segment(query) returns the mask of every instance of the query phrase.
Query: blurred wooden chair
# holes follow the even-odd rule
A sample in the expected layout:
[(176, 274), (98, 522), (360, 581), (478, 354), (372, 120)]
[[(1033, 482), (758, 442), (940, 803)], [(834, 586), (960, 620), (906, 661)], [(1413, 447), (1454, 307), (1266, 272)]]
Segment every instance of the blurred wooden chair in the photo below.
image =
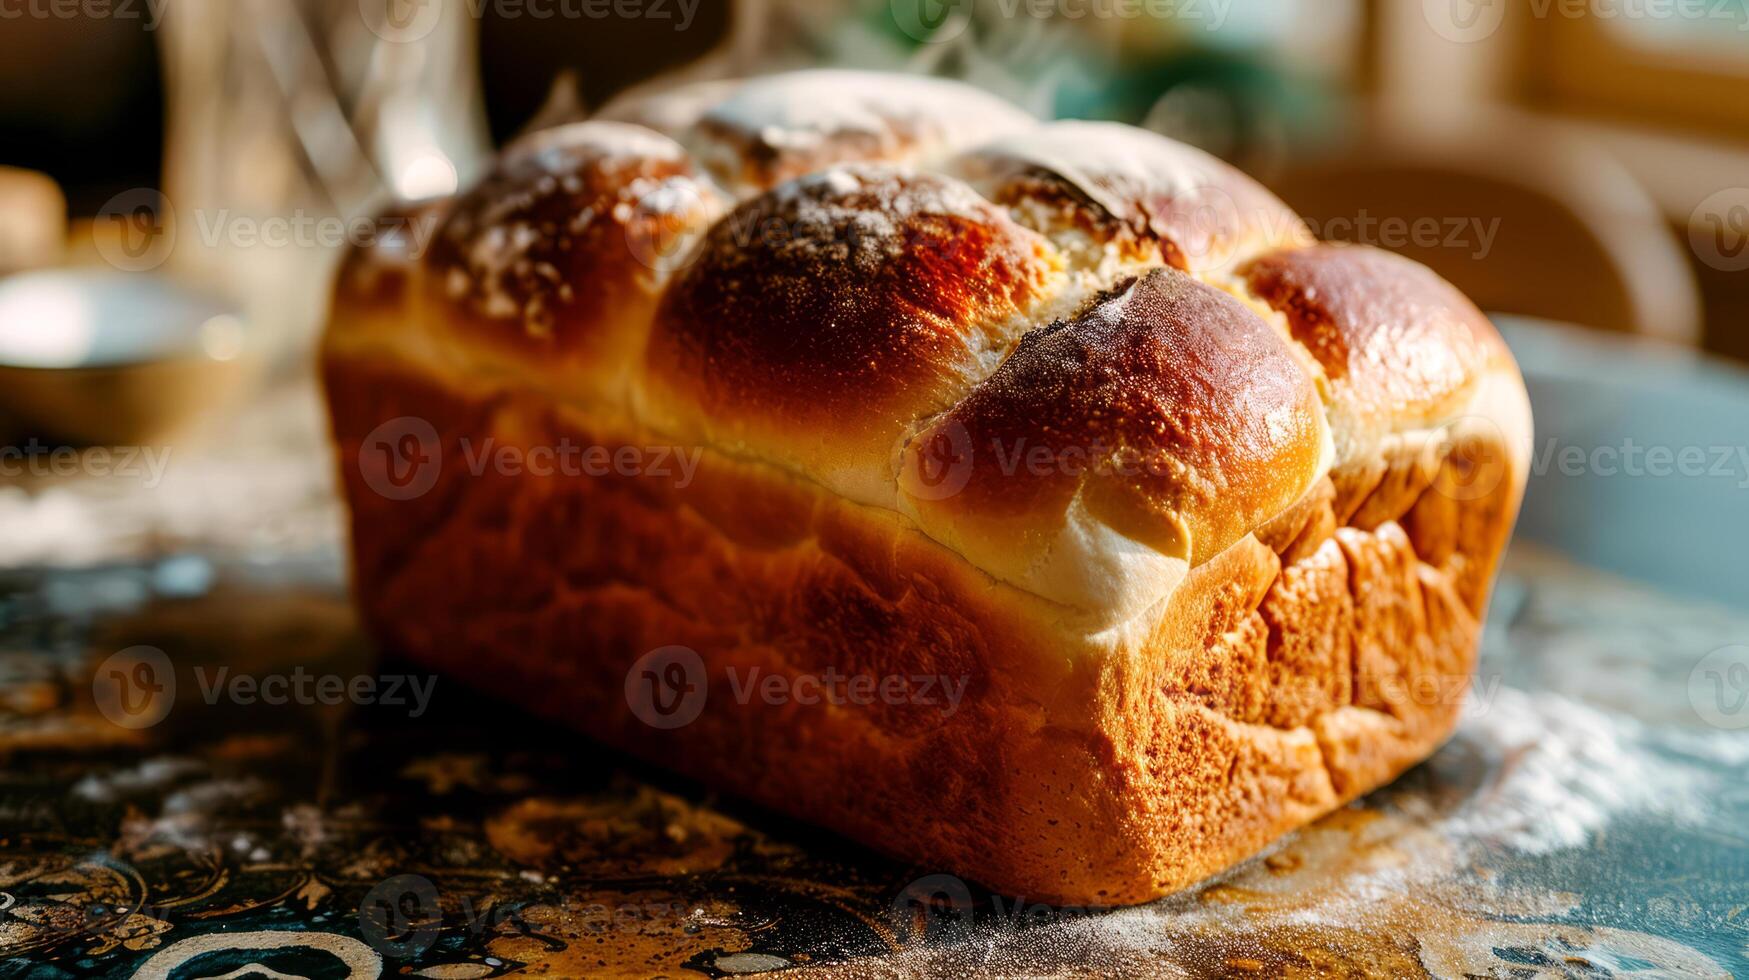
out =
[(1466, 292), (1486, 311), (1528, 315), (1695, 345), (1702, 335), (1700, 296), (1681, 241), (1645, 191), (1623, 167), (1600, 148), (1512, 116), (1491, 116), (1435, 134), (1402, 135), (1407, 127), (1374, 125), (1342, 154), (1292, 166), (1274, 181), (1276, 191), (1311, 222), (1320, 237), (1381, 245), (1425, 263)]

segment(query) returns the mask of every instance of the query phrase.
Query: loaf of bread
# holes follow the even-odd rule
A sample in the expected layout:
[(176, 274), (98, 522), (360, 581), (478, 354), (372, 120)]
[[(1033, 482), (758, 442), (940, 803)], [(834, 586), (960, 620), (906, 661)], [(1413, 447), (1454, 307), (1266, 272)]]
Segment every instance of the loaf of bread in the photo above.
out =
[(1421, 761), (1451, 732), (1468, 688), (1491, 577), (1515, 517), (1529, 463), (1529, 409), (1517, 368), (1490, 323), (1455, 289), (1416, 263), (1368, 247), (1315, 244), (1302, 221), (1261, 186), (1207, 154), (1122, 124), (1038, 121), (990, 95), (944, 80), (817, 70), (689, 88), (612, 103), (595, 119), (522, 137), (471, 190), (385, 216), (382, 235), (343, 263), (321, 360), (352, 528), (354, 583), (366, 623), (387, 646), (626, 751), (911, 862), (1030, 900), (1099, 905), (1147, 901), (1221, 870)]

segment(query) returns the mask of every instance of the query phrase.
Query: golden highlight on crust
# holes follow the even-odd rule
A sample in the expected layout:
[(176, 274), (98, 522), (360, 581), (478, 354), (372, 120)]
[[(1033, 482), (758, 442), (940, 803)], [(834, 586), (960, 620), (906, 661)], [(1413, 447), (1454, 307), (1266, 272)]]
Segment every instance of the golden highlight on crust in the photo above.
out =
[(647, 361), (651, 379), (672, 399), (686, 401), (715, 428), (738, 431), (743, 420), (784, 441), (805, 433), (881, 430), (883, 451), (901, 431), (893, 422), (932, 409), (969, 384), (985, 351), (1004, 342), (998, 330), (1036, 298), (1055, 265), (1051, 245), (963, 187), (941, 176), (857, 167), (802, 180), (744, 203), (712, 229), (688, 268), (667, 292), (657, 313)]
[[(1528, 407), (1512, 360), (1468, 301), (1412, 262), (1358, 249), (1301, 248), (1305, 227), (1265, 190), (1210, 157), (1122, 127), (1044, 124), (995, 143), (965, 135), (989, 97), (940, 81), (884, 98), (881, 77), (851, 73), (828, 84), (806, 73), (627, 104), (624, 122), (564, 127), (512, 147), (482, 185), (442, 205), (439, 236), (422, 260), (383, 245), (346, 260), (322, 363), (352, 522), (354, 581), (367, 624), (387, 644), (599, 738), (906, 859), (1034, 898), (1086, 905), (1145, 901), (1218, 871), (1423, 759), (1452, 730), (1490, 586), (1528, 471)], [(954, 711), (914, 701), (844, 705), (736, 700), (724, 679), (751, 671), (792, 681), (836, 671), (875, 679), (935, 675), (959, 685)], [(685, 482), (642, 470), (560, 475), (462, 465), (483, 440), (527, 458), (562, 444), (693, 453)], [(675, 645), (693, 651), (710, 697), (686, 725), (653, 728), (633, 707), (627, 673), (646, 652)], [(433, 468), (415, 493), (385, 487), (368, 464), (384, 425), (412, 418), (430, 426)]]
[(426, 300), (444, 313), (432, 325), (447, 325), (468, 342), (484, 342), (507, 354), (535, 361), (559, 361), (605, 374), (622, 371), (631, 346), (640, 344), (657, 293), (651, 288), (664, 240), (705, 225), (721, 208), (716, 191), (700, 180), (678, 143), (637, 126), (586, 121), (536, 133), (511, 145), (484, 179), (449, 205), (424, 260)]
[(1267, 190), (1217, 157), (1148, 131), (1122, 124), (1068, 120), (1042, 124), (967, 153), (955, 166), (995, 200), (1012, 207), (1041, 203), (1058, 209), (1100, 239), (1181, 270), (1212, 273), (1263, 249), (1309, 244), (1312, 236), (1301, 218)]
[[(1097, 606), (1100, 589), (1147, 595), (1151, 588), (1121, 566), (1108, 577), (1075, 580), (1049, 566), (1065, 560), (1084, 566), (1097, 561), (1076, 547), (1088, 522), (1188, 566), (1200, 565), (1304, 496), (1322, 473), (1327, 439), (1317, 392), (1280, 337), (1246, 305), (1173, 269), (1159, 268), (1119, 287), (1071, 319), (1027, 333), (994, 374), (912, 440), (906, 451), (901, 489), (914, 488), (905, 508), (925, 530), (999, 577), (1071, 606)], [(951, 495), (928, 493), (923, 472), (958, 470)]]
[(1368, 246), (1320, 245), (1262, 255), (1241, 272), (1252, 293), (1285, 315), (1293, 336), (1312, 353), (1336, 388), (1335, 410), (1357, 423), (1373, 419), (1419, 421), (1443, 417), (1468, 395), (1479, 379), (1505, 351), (1493, 325), (1458, 290), (1425, 267), (1406, 258)]

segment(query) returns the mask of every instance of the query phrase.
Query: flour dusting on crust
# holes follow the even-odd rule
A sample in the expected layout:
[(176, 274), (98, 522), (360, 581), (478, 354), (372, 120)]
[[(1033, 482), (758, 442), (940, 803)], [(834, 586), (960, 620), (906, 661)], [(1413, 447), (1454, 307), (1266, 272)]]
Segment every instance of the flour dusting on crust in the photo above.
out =
[(967, 143), (1035, 124), (1032, 117), (1009, 103), (963, 83), (923, 76), (904, 76), (848, 70), (816, 70), (753, 79), (703, 115), (705, 123), (750, 136), (774, 148), (811, 149), (841, 134), (881, 135), (903, 130), (915, 135), (954, 130), (956, 141)]

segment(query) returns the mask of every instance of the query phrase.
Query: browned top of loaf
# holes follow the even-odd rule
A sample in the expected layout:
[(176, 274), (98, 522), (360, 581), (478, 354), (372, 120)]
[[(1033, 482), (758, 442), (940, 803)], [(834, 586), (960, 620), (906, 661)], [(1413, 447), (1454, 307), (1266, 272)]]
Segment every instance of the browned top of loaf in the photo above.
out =
[(1143, 129), (1119, 124), (1069, 120), (1043, 124), (1000, 139), (969, 153), (960, 166), (976, 185), (1007, 206), (1039, 205), (1060, 210), (1064, 218), (1101, 238), (1113, 240), (1129, 250), (1149, 253), (1148, 258), (1187, 271), (1219, 270), (1238, 256), (1265, 248), (1310, 242), (1310, 234), (1301, 219), (1276, 197), (1240, 171), (1205, 152)]
[[(1150, 133), (1111, 124), (1041, 123), (983, 93), (949, 82), (847, 72), (802, 72), (622, 100), (601, 120), (560, 127), (513, 143), (479, 184), (445, 205), (435, 241), (411, 275), (416, 315), (347, 317), (345, 311), (392, 296), (355, 273), (341, 278), (331, 339), (355, 330), (436, 334), (449, 350), (520, 370), (534, 386), (603, 405), (671, 439), (696, 439), (900, 513), (989, 573), (1074, 607), (1117, 607), (1147, 588), (1170, 588), (1175, 564), (1203, 562), (1310, 490), (1337, 453), (1362, 457), (1380, 431), (1422, 424), (1462, 406), (1501, 349), (1489, 325), (1459, 293), (1413, 262), (1369, 250), (1309, 246), (1304, 224), (1268, 191), (1218, 160)], [(1155, 465), (1039, 475), (979, 457), (951, 493), (920, 494), (905, 485), (906, 445), (928, 446), (947, 424), (963, 426), (978, 451), (985, 440), (1020, 440), (1062, 458), (1122, 450)], [(348, 270), (384, 265), (355, 255)]]
[(678, 143), (641, 127), (597, 122), (567, 125), (535, 133), (508, 146), (484, 178), (452, 202), (425, 258), (427, 291), (471, 339), (542, 358), (588, 355), (624, 313), (635, 312), (650, 300), (651, 252), (675, 224), (701, 223), (714, 215), (716, 191), (697, 178), (690, 160)]
[(913, 442), (913, 453), (957, 443), (969, 449), (970, 474), (962, 490), (929, 506), (957, 511), (961, 520), (985, 524), (992, 545), (1013, 547), (1010, 533), (1028, 528), (1041, 515), (1063, 515), (1079, 495), (1092, 516), (1125, 537), (1198, 565), (1300, 498), (1322, 465), (1321, 409), (1314, 385), (1277, 334), (1245, 304), (1176, 270), (1161, 268), (1124, 284), (1071, 319), (1028, 333), (996, 372)]
[(1364, 246), (1323, 245), (1263, 255), (1243, 271), (1251, 292), (1285, 315), (1293, 337), (1312, 353), (1337, 391), (1336, 402), (1358, 422), (1418, 422), (1452, 411), (1494, 359), (1504, 355), (1504, 346), (1492, 324), (1454, 287), (1422, 265), (1395, 254)]
[(1012, 317), (1036, 294), (1052, 269), (1048, 243), (957, 182), (936, 175), (858, 166), (800, 179), (742, 204), (709, 232), (691, 264), (669, 288), (656, 317), (647, 359), (651, 377), (685, 393), (720, 425), (744, 419), (768, 426), (809, 431), (858, 430), (885, 419), (916, 417), (975, 380), (979, 352), (992, 345), (985, 327)]

